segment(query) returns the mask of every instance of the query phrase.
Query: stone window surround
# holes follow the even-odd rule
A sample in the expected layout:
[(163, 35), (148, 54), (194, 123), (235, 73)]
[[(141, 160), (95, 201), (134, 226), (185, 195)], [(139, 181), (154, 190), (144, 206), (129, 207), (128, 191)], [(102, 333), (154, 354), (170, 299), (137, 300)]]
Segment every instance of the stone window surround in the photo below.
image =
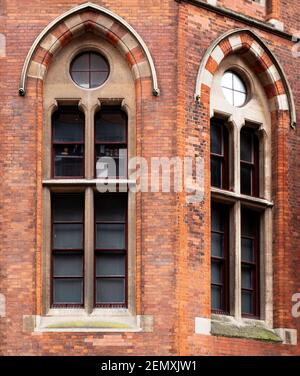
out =
[[(233, 37), (239, 33), (247, 33), (254, 41), (251, 46), (252, 58), (259, 43), (267, 50), (269, 49), (264, 45), (256, 34), (248, 29), (235, 29), (224, 34), (217, 39), (208, 50), (199, 68), (196, 82), (195, 99), (200, 102), (209, 88), (210, 95), (210, 117), (217, 116), (227, 120), (227, 125), (235, 137), (235, 141), (240, 138), (237, 124), (244, 125), (246, 119), (257, 128), (261, 137), (261, 145), (264, 152), (261, 159), (263, 161), (271, 156), (271, 124), (270, 111), (289, 110), (290, 116), (290, 125), (293, 129), (296, 124), (296, 116), (294, 102), (290, 87), (282, 68), (277, 59), (272, 55), (275, 62), (269, 69), (277, 70), (286, 88), (286, 99), (284, 104), (281, 100), (284, 96), (277, 93), (271, 100), (267, 100), (266, 94), (261, 85), (265, 85), (264, 78), (260, 82), (255, 75), (246, 74), (252, 70), (245, 63), (238, 54), (232, 54), (233, 51), (239, 49)], [(265, 296), (268, 302), (265, 307), (265, 317), (260, 320), (242, 318), (239, 309), (231, 311), (231, 316), (221, 315), (213, 315), (209, 318), (195, 317), (195, 333), (205, 335), (233, 336), (232, 332), (239, 332), (235, 337), (261, 340), (266, 330), (280, 337), (283, 344), (297, 345), (297, 329), (273, 328), (273, 302), (272, 239), (272, 216), (271, 209), (273, 204), (271, 200), (271, 173), (270, 166), (265, 171), (267, 179), (263, 189), (266, 196), (262, 199), (239, 194), (239, 185), (236, 191), (215, 191), (210, 194), (216, 197), (220, 195), (225, 202), (235, 197), (235, 201), (239, 202), (237, 206), (243, 202), (253, 205), (261, 204), (261, 207), (265, 207), (265, 213), (269, 213), (266, 217), (267, 221), (263, 222), (269, 226), (266, 241), (266, 247), (269, 271), (265, 276), (269, 290)], [(243, 108), (249, 110), (246, 116), (239, 116), (240, 109), (231, 108), (227, 106), (223, 106), (226, 102), (224, 96), (220, 95), (220, 83), (223, 71), (233, 67), (237, 68), (239, 75), (245, 73), (252, 93), (257, 94), (250, 98)], [(208, 64), (210, 56), (214, 56), (212, 61), (217, 63), (218, 69), (216, 73), (208, 69)], [(222, 41), (228, 41), (231, 48), (231, 53), (222, 51), (219, 45)], [(255, 336), (245, 336), (245, 331), (236, 329), (245, 327), (248, 333), (248, 330), (256, 332)], [(256, 111), (249, 105), (257, 99), (261, 102)], [(231, 179), (236, 180), (238, 172), (234, 165)], [(232, 142), (232, 149), (239, 158), (239, 154), (236, 150), (237, 144)], [(216, 333), (215, 324), (222, 329), (222, 333)], [(256, 329), (258, 325), (262, 330), (257, 337)], [(261, 190), (264, 182), (259, 181)], [(273, 78), (269, 77), (269, 81), (274, 82)], [(229, 330), (232, 334), (224, 334)], [(233, 308), (240, 308), (235, 304)], [(234, 240), (238, 239), (237, 233)], [(262, 62), (258, 61), (258, 65)]]
[[(260, 320), (269, 328), (273, 328), (273, 303), (272, 280), (272, 208), (273, 204), (271, 200), (271, 175), (270, 171), (271, 161), (270, 157), (271, 137), (270, 119), (267, 105), (264, 101), (264, 93), (257, 78), (252, 76), (246, 64), (237, 56), (230, 56), (223, 61), (214, 77), (211, 96), (211, 117), (215, 116), (224, 119), (229, 132), (229, 190), (225, 190), (211, 187), (211, 199), (230, 205), (230, 229), (231, 234), (229, 250), (230, 256), (230, 278), (229, 282), (230, 290), (230, 315), (238, 322), (258, 322), (254, 319), (242, 318), (241, 311), (241, 234), (240, 225), (241, 205), (259, 210), (261, 214), (260, 247)], [(240, 189), (240, 130), (245, 125), (252, 127), (256, 130), (259, 140), (259, 150), (260, 154), (259, 161), (260, 174), (259, 181), (260, 190), (258, 198), (241, 194)], [(248, 93), (247, 100), (244, 106), (235, 108), (226, 101), (221, 89), (221, 78), (226, 70), (233, 70), (241, 76), (246, 84)], [(220, 315), (213, 315), (215, 320)]]
[[(135, 156), (136, 111), (135, 106), (134, 82), (124, 86), (121, 81), (120, 88), (115, 84), (120, 74), (127, 79), (132, 76), (125, 62), (115, 61), (123, 58), (114, 48), (100, 38), (86, 35), (72, 42), (61, 51), (61, 55), (56, 59), (61, 61), (59, 68), (54, 61), (54, 73), (47, 75), (44, 86), (44, 117), (43, 140), (43, 234), (42, 263), (42, 297), (41, 316), (34, 316), (28, 321), (32, 321), (33, 330), (38, 331), (103, 332), (126, 331), (152, 331), (152, 317), (136, 315), (136, 284), (135, 280), (136, 266), (135, 256), (136, 252), (136, 196), (132, 191), (128, 192), (128, 308), (94, 308), (93, 303), (94, 237), (94, 217), (93, 202), (97, 181), (94, 177), (94, 114), (100, 110), (102, 105), (118, 105), (128, 116), (128, 157)], [(85, 192), (85, 292), (84, 309), (50, 308), (51, 214), (51, 192), (80, 192)], [(59, 105), (79, 105), (80, 110), (85, 114), (85, 179), (51, 179), (51, 139), (52, 115)], [(76, 53), (90, 48), (98, 51), (108, 58), (111, 68), (110, 78), (100, 88), (92, 89), (81, 89), (71, 80), (69, 72), (69, 65)], [(119, 185), (120, 189), (126, 192), (129, 184), (134, 186), (135, 182), (127, 179), (111, 179), (110, 181)], [(56, 77), (60, 71), (66, 86), (65, 93), (61, 92), (61, 87), (51, 88), (56, 82)], [(115, 89), (117, 96), (112, 96)], [(120, 98), (120, 93), (125, 95)]]

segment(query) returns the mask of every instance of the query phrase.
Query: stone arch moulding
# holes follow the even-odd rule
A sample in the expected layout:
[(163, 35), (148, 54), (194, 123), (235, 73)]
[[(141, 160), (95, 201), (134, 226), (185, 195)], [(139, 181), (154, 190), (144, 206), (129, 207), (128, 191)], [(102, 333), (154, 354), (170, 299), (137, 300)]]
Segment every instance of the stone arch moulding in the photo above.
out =
[(152, 57), (145, 43), (139, 34), (123, 19), (111, 11), (101, 6), (88, 2), (87, 3), (74, 7), (51, 22), (39, 35), (34, 42), (29, 51), (25, 60), (22, 70), (20, 82), (19, 93), (22, 97), (26, 95), (26, 90), (27, 78), (30, 77), (43, 80), (53, 57), (57, 52), (73, 38), (78, 36), (87, 31), (91, 31), (102, 36), (117, 48), (127, 61), (131, 68), (135, 80), (148, 79), (152, 81), (153, 96), (158, 96), (160, 92), (158, 86), (156, 71)]
[(247, 29), (234, 29), (222, 35), (214, 41), (214, 43), (208, 48), (199, 68), (196, 82), (195, 99), (200, 102), (204, 95), (209, 95), (213, 80), (213, 77), (219, 66), (222, 60), (232, 53), (237, 53), (244, 57), (250, 65), (254, 72), (259, 76), (268, 99), (271, 111), (288, 111), (290, 116), (290, 124), (293, 129), (296, 125), (296, 113), (294, 101), (291, 89), (282, 67), (277, 59), (258, 35), (251, 30)]

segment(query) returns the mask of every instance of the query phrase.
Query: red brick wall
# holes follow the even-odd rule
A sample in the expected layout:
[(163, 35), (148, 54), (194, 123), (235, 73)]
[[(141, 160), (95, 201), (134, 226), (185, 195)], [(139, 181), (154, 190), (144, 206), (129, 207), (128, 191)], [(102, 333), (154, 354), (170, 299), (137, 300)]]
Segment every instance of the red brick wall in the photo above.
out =
[[(245, 25), (188, 4), (167, 0), (93, 1), (110, 9), (130, 23), (144, 39), (153, 57), (157, 71), (161, 95), (157, 99), (151, 95), (149, 85), (137, 86), (138, 110), (137, 149), (146, 157), (156, 156), (195, 155), (204, 157), (205, 200), (202, 204), (186, 205), (185, 194), (143, 194), (141, 198), (142, 212), (138, 212), (137, 263), (143, 267), (137, 269), (137, 308), (139, 314), (154, 315), (154, 333), (93, 334), (89, 333), (62, 333), (26, 334), (22, 332), (23, 315), (33, 315), (39, 312), (40, 296), (38, 288), (40, 281), (39, 257), (41, 236), (41, 188), (40, 184), (42, 111), (41, 106), (42, 85), (31, 79), (28, 83), (27, 94), (24, 98), (18, 96), (20, 72), (27, 52), (37, 36), (49, 22), (62, 13), (81, 2), (70, 0), (49, 0), (42, 2), (35, 0), (23, 0), (21, 9), (17, 0), (6, 1), (6, 16), (0, 16), (0, 32), (5, 33), (7, 41), (7, 56), (0, 59), (0, 128), (1, 132), (0, 155), (1, 178), (0, 183), (0, 292), (7, 296), (6, 318), (0, 318), (0, 354), (63, 354), (68, 355), (91, 354), (146, 354), (150, 355), (187, 354), (210, 354), (214, 355), (235, 354), (299, 354), (300, 347), (271, 344), (255, 341), (194, 335), (194, 321), (196, 316), (210, 317), (209, 204), (209, 137), (208, 98), (204, 96), (202, 105), (194, 102), (194, 94), (196, 77), (200, 63), (207, 48), (221, 34), (228, 30)], [(279, 190), (283, 190), (283, 206), (274, 209), (274, 218), (276, 229), (284, 234), (284, 244), (278, 244), (278, 232), (274, 234), (274, 256), (275, 320), (280, 326), (300, 329), (300, 319), (291, 319), (292, 294), (300, 291), (299, 270), (300, 266), (299, 235), (300, 186), (299, 179), (300, 142), (299, 131), (285, 127), (286, 119), (278, 119), (278, 126), (283, 122), (281, 131), (274, 129), (273, 167), (283, 168), (284, 180), (276, 181), (273, 192), (275, 200)], [(299, 89), (296, 74), (300, 61), (291, 55), (292, 42), (259, 30), (254, 30), (260, 35), (282, 64), (294, 94), (297, 110), (300, 106)], [(289, 20), (290, 8), (283, 11), (283, 19)], [(291, 19), (292, 27), (297, 28), (297, 20), (294, 15)], [(299, 5), (295, 0), (294, 13), (299, 12)], [(278, 144), (285, 146), (278, 151)], [(284, 245), (284, 255), (280, 252)]]
[[(251, 17), (258, 18), (256, 19), (264, 20), (266, 15), (266, 7), (264, 4), (250, 0), (218, 0), (218, 6), (222, 7), (227, 8), (234, 11), (245, 14)], [(265, 0), (268, 1), (270, 0)]]

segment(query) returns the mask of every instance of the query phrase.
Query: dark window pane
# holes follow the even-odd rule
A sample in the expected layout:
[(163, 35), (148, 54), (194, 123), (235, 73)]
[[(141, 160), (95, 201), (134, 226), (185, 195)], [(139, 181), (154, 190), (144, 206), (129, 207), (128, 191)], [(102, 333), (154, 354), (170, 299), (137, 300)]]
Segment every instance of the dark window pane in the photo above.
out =
[(87, 53), (85, 53), (78, 56), (74, 59), (72, 64), (71, 71), (84, 71), (88, 72), (89, 70), (89, 54)]
[(253, 248), (253, 241), (252, 239), (242, 238), (241, 241), (241, 253), (242, 261), (248, 262), (252, 262), (254, 261)]
[(211, 127), (210, 135), (211, 139), (211, 153), (222, 155), (223, 154), (222, 147), (222, 125), (217, 123), (214, 123), (212, 120)]
[(54, 176), (58, 177), (61, 176), (83, 176), (83, 145), (58, 145), (60, 146), (55, 146), (54, 151), (55, 156), (54, 161)]
[(103, 221), (101, 222), (110, 221), (118, 221), (120, 222), (125, 221), (126, 207), (126, 196), (117, 195), (113, 196), (109, 195), (98, 195), (95, 200), (96, 212), (96, 221)]
[(252, 167), (247, 165), (241, 164), (241, 192), (242, 194), (251, 195), (252, 191)]
[(81, 277), (83, 272), (83, 258), (82, 254), (76, 253), (64, 252), (60, 252), (62, 253), (56, 253), (54, 256), (54, 272), (53, 270), (54, 277), (61, 276), (65, 276), (70, 277), (74, 276), (77, 277)]
[(96, 140), (106, 142), (126, 142), (126, 126), (127, 122), (126, 119), (126, 115), (122, 111), (116, 110), (111, 112), (105, 111), (99, 112), (96, 116)]
[(215, 187), (221, 188), (222, 186), (222, 160), (219, 158), (212, 156), (211, 159), (211, 185)]
[(221, 204), (213, 203), (212, 202), (211, 209), (211, 225), (212, 231), (222, 231), (224, 230), (223, 225), (223, 212), (224, 208)]
[(253, 162), (253, 137), (251, 133), (247, 131), (243, 131), (242, 129), (240, 137), (241, 146), (240, 144), (241, 152), (241, 160), (249, 162)]
[(122, 224), (97, 224), (96, 229), (97, 227), (96, 234), (96, 247), (99, 249), (125, 249), (125, 226)]
[(83, 281), (80, 279), (55, 279), (53, 287), (53, 300), (54, 304), (63, 303), (83, 304)]
[(54, 126), (53, 141), (56, 142), (82, 142), (84, 133), (84, 115), (75, 107), (67, 106), (63, 107), (53, 115), (53, 128)]
[(88, 89), (89, 87), (90, 89), (89, 78), (89, 72), (72, 72), (72, 78), (80, 87)]
[(211, 283), (214, 284), (222, 284), (222, 266), (220, 262), (218, 262), (212, 261), (211, 278)]
[(96, 53), (91, 53), (91, 70), (94, 71), (104, 71), (108, 72), (108, 64), (106, 60), (100, 55)]
[(222, 291), (221, 287), (217, 286), (212, 286), (211, 291), (211, 308), (214, 310), (221, 310), (222, 308)]
[(97, 279), (96, 284), (96, 299), (97, 303), (123, 303), (125, 300), (125, 283), (124, 279)]
[(259, 218), (258, 219), (258, 214), (252, 210), (242, 209), (241, 214), (241, 225), (242, 223), (241, 229), (242, 235), (245, 236), (253, 237), (255, 234), (255, 229), (258, 224)]
[(83, 196), (76, 194), (67, 195), (61, 194), (63, 195), (53, 195), (53, 209), (54, 221), (79, 221), (77, 222), (83, 221)]
[(250, 292), (243, 291), (242, 294), (242, 313), (247, 314), (253, 314), (254, 311), (253, 306), (253, 294)]
[(245, 289), (251, 289), (253, 287), (252, 284), (252, 272), (250, 267), (246, 266), (242, 266), (242, 288)]
[(83, 249), (83, 226), (80, 224), (53, 224), (53, 245), (54, 249)]
[(108, 76), (108, 72), (91, 72), (90, 77), (91, 77), (90, 88), (95, 88), (99, 86), (106, 81), (106, 80)]
[(96, 275), (99, 276), (113, 276), (111, 275), (124, 276), (125, 274), (125, 258), (124, 254), (118, 254), (120, 253), (114, 254), (110, 253), (110, 254), (101, 252), (97, 254), (96, 259)]
[(219, 257), (223, 257), (223, 235), (218, 233), (212, 233), (211, 236), (211, 250), (212, 256)]

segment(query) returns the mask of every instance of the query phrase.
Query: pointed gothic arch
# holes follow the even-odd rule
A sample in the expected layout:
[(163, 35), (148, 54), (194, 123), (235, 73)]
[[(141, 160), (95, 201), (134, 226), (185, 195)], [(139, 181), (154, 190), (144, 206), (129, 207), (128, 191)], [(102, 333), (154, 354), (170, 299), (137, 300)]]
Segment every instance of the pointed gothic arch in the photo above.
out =
[(210, 96), (210, 90), (213, 82), (213, 78), (220, 64), (225, 58), (231, 54), (238, 54), (245, 58), (252, 69), (258, 75), (268, 99), (270, 111), (288, 111), (290, 118), (290, 124), (293, 129), (296, 125), (296, 114), (294, 101), (291, 89), (283, 69), (278, 60), (258, 35), (251, 30), (247, 29), (234, 29), (222, 35), (214, 41), (212, 45), (208, 48), (199, 68), (197, 76), (195, 92), (195, 99), (201, 102), (204, 96)]
[(72, 39), (88, 31), (90, 31), (100, 35), (114, 45), (124, 57), (131, 68), (135, 80), (150, 79), (152, 82), (153, 95), (158, 96), (159, 91), (155, 66), (151, 55), (145, 43), (139, 34), (123, 19), (111, 11), (101, 6), (89, 2), (75, 7), (58, 17), (47, 26), (38, 36), (31, 47), (24, 62), (20, 80), (19, 93), (22, 97), (26, 95), (27, 78), (29, 77), (41, 80), (43, 81), (52, 59), (58, 51)]

